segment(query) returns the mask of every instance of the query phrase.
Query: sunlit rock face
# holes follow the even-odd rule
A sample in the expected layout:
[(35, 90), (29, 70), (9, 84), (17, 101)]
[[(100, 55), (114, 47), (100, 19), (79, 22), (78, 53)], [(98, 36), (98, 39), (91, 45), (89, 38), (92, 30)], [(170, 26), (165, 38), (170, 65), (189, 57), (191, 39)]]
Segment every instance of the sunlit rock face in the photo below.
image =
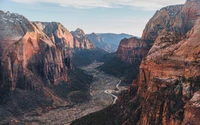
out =
[(120, 59), (125, 62), (132, 63), (130, 64), (137, 62), (141, 62), (142, 58), (148, 53), (149, 48), (146, 42), (145, 42), (138, 38), (133, 37), (133, 38), (126, 39), (126, 38), (121, 41), (120, 44), (116, 53), (116, 57)]
[(90, 50), (91, 49), (95, 49), (95, 45), (87, 38), (87, 36), (82, 29), (78, 28), (76, 31), (72, 31), (71, 33), (61, 24), (57, 22), (34, 22), (39, 28), (41, 30), (52, 40), (55, 44), (60, 45), (73, 50), (74, 49), (86, 49)]
[(76, 30), (71, 32), (71, 33), (74, 37), (75, 44), (76, 48), (85, 49), (95, 49), (96, 48), (94, 44), (87, 38), (87, 36), (82, 29), (79, 28), (77, 29)]
[[(200, 20), (199, 16), (200, 12), (200, 2), (196, 0), (188, 0), (184, 5), (172, 6), (166, 7), (156, 12), (152, 19), (147, 24), (141, 39), (148, 43), (148, 42), (153, 43), (151, 48), (142, 62), (140, 66), (140, 71), (139, 78), (137, 82), (133, 82), (132, 88), (138, 87), (136, 96), (133, 96), (129, 91), (128, 97), (132, 96), (132, 99), (137, 98), (139, 105), (130, 110), (130, 112), (134, 112), (132, 116), (126, 119), (124, 123), (139, 124), (147, 125), (148, 124), (161, 124), (165, 125), (182, 124), (192, 124), (196, 125), (199, 124), (199, 106), (198, 99), (200, 76), (199, 70), (200, 52), (200, 36), (199, 38), (200, 30)], [(138, 115), (134, 117), (134, 114), (140, 114), (138, 120)], [(134, 102), (129, 102), (130, 104)]]
[[(174, 124), (172, 123), (181, 124), (191, 123), (195, 124), (200, 120), (196, 118), (197, 113), (195, 114), (192, 113), (194, 108), (198, 111), (198, 105), (188, 105), (192, 102), (190, 100), (199, 90), (199, 80), (200, 76), (199, 71), (199, 61), (200, 43), (198, 42), (200, 38), (198, 34), (200, 33), (199, 20), (197, 19), (193, 27), (183, 39), (179, 40), (176, 39), (176, 35), (171, 32), (162, 32), (156, 40), (153, 46), (149, 52), (147, 56), (143, 61), (140, 67), (139, 88), (138, 93), (142, 98), (146, 98), (144, 102), (144, 105), (142, 113), (142, 117), (141, 124), (147, 124), (152, 122), (146, 115), (150, 115), (157, 120), (156, 124), (160, 123), (159, 118), (163, 124)], [(155, 111), (161, 113), (161, 115), (157, 115), (152, 113), (147, 113), (148, 109), (145, 107), (149, 106), (156, 108), (150, 111)], [(191, 112), (194, 116), (193, 117), (195, 120), (191, 122), (187, 117), (191, 116)], [(154, 106), (145, 102), (148, 100), (154, 104)], [(160, 104), (157, 103), (157, 101), (153, 101), (156, 96)], [(155, 102), (159, 105), (155, 106)]]
[[(121, 41), (117, 51), (117, 57), (122, 59), (123, 61), (127, 62), (132, 63), (135, 57), (139, 56), (143, 57), (146, 56), (149, 50), (158, 36), (160, 31), (164, 30), (173, 31), (180, 37), (184, 37), (183, 35), (187, 32), (185, 28), (184, 19), (183, 20), (181, 16), (180, 18), (180, 14), (183, 8), (183, 5), (177, 5), (173, 6), (170, 6), (163, 8), (155, 13), (154, 15), (149, 21), (146, 26), (144, 30), (141, 38), (131, 38), (127, 40), (123, 40)], [(141, 57), (140, 60), (142, 59)]]
[(39, 89), (44, 83), (51, 84), (57, 84), (62, 81), (68, 81), (68, 77), (67, 70), (70, 69), (70, 64), (65, 64), (64, 61), (67, 58), (65, 50), (61, 47), (58, 47), (55, 42), (44, 33), (36, 24), (31, 22), (24, 17), (20, 15), (7, 12), (0, 11), (0, 23), (1, 23), (0, 27), (1, 32), (0, 33), (0, 49), (1, 73), (1, 80), (0, 84), (2, 89), (5, 88), (12, 90), (16, 88), (27, 90)]
[(42, 111), (61, 106), (66, 106), (71, 104), (70, 100), (60, 97), (56, 94), (55, 89), (58, 85), (63, 84), (64, 89), (69, 89), (66, 87), (70, 86), (69, 71), (72, 69), (71, 58), (70, 59), (71, 51), (67, 50), (64, 43), (63, 44), (57, 43), (46, 34), (35, 22), (31, 22), (27, 19), (21, 15), (8, 12), (0, 11), (0, 111), (1, 109), (0, 115), (2, 124), (7, 121), (11, 121), (10, 118), (21, 116), (28, 112), (35, 111), (39, 113)]
[(34, 22), (40, 29), (50, 37), (53, 42), (60, 45), (64, 45), (65, 47), (72, 48), (76, 47), (74, 41), (72, 34), (60, 23), (56, 22)]

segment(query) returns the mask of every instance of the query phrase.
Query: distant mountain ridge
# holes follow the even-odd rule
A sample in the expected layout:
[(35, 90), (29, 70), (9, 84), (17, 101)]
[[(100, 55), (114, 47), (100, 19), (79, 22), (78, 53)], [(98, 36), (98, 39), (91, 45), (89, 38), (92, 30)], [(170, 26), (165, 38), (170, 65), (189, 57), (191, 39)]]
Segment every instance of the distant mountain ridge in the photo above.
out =
[(130, 38), (134, 36), (127, 34), (123, 33), (119, 34), (111, 33), (92, 33), (87, 35), (88, 37), (95, 45), (96, 46), (108, 52), (116, 52), (116, 51), (121, 40), (125, 38)]
[(93, 42), (90, 41), (87, 37), (87, 36), (82, 29), (78, 28), (74, 31), (71, 31), (72, 36), (73, 34), (74, 40), (74, 41), (78, 41), (76, 42), (80, 43), (80, 48), (95, 49), (96, 48)]
[(56, 44), (60, 46), (65, 47), (66, 50), (67, 48), (67, 53), (64, 54), (67, 55), (68, 55), (75, 66), (80, 66), (87, 65), (94, 61), (94, 60), (99, 61), (104, 54), (106, 54), (106, 51), (102, 50), (101, 49), (96, 47), (94, 43), (90, 40), (89, 40), (87, 36), (84, 32), (83, 29), (78, 28), (74, 31), (69, 32), (67, 28), (64, 27), (61, 23), (57, 22), (32, 22), (34, 23), (38, 26), (40, 30), (41, 30), (46, 34), (47, 34), (50, 39)]
[(80, 48), (87, 48), (85, 49), (75, 49), (74, 52), (72, 60), (72, 63), (77, 66), (89, 65), (91, 63), (95, 60), (96, 61), (101, 61), (101, 59), (107, 52), (95, 45), (95, 42), (94, 42), (88, 38), (88, 37), (84, 32), (82, 29), (78, 28), (74, 31), (71, 31), (72, 36), (73, 34), (74, 40), (74, 41), (78, 41), (79, 44), (80, 42)]

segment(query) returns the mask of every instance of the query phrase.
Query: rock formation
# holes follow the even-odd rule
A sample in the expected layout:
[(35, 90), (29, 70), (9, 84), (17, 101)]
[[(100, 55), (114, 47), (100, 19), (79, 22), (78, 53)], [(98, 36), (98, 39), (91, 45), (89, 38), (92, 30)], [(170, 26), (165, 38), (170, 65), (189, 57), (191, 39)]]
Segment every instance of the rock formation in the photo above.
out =
[[(140, 56), (145, 57), (151, 47), (161, 31), (164, 30), (168, 32), (172, 31), (176, 36), (176, 40), (180, 40), (185, 37), (185, 34), (193, 27), (194, 23), (197, 18), (197, 14), (199, 10), (198, 6), (194, 4), (193, 6), (194, 2), (187, 1), (187, 6), (179, 5), (177, 5), (165, 7), (155, 13), (155, 14), (150, 20), (147, 24), (143, 32), (143, 34), (140, 40), (136, 38), (135, 39), (135, 40), (130, 39), (128, 43), (131, 44), (138, 43), (138, 41), (140, 41), (142, 46), (135, 46), (135, 48), (132, 44), (132, 48), (128, 49), (130, 45), (125, 46), (126, 43), (122, 43), (126, 41), (125, 40), (121, 41), (120, 45), (119, 45), (117, 53), (117, 57), (126, 62), (132, 63), (132, 61), (135, 57), (136, 56)], [(142, 52), (138, 51), (139, 52), (136, 52), (138, 48), (141, 48)], [(134, 54), (134, 53), (138, 53), (139, 54)], [(130, 42), (133, 41), (132, 43)], [(140, 60), (142, 59), (141, 57)]]
[(72, 35), (62, 24), (55, 22), (34, 22), (37, 26), (49, 36), (54, 43), (62, 45), (65, 45), (65, 47), (71, 48), (75, 48), (80, 46), (76, 46), (75, 42), (74, 44), (74, 39)]
[(125, 62), (127, 62), (131, 64), (134, 63), (141, 62), (141, 61), (143, 58), (148, 52), (149, 48), (146, 42), (142, 41), (142, 40), (135, 37), (131, 37), (133, 38), (127, 39), (126, 38), (121, 41), (119, 45), (118, 49), (116, 53), (116, 57), (120, 59)]
[(47, 34), (52, 41), (58, 45), (64, 46), (71, 49), (94, 49), (95, 47), (91, 41), (89, 41), (86, 35), (83, 30), (78, 28), (75, 32), (71, 32), (71, 34), (62, 24), (55, 22), (34, 22), (41, 30)]
[[(74, 89), (87, 92), (86, 86), (90, 84), (91, 80), (91, 76), (86, 75), (81, 71), (72, 66), (72, 61), (73, 55), (76, 49), (81, 49), (92, 50), (96, 47), (92, 43), (83, 36), (82, 41), (74, 40), (75, 39), (72, 35), (62, 24), (53, 22), (48, 23), (36, 22), (31, 22), (21, 15), (13, 13), (0, 11), (0, 81), (0, 124), (5, 124), (13, 118), (22, 116), (26, 113), (34, 110), (37, 113), (61, 106), (67, 106), (72, 104), (72, 101), (66, 97)], [(77, 74), (81, 75), (84, 77), (77, 76)]]
[[(15, 14), (8, 13), (10, 12), (5, 13), (1, 11), (1, 37), (1, 52), (0, 54), (2, 70), (1, 83), (1, 87), (6, 86), (13, 90), (18, 87), (22, 89), (36, 89), (37, 87), (42, 85), (41, 82), (36, 81), (45, 81), (50, 84), (57, 84), (61, 81), (68, 81), (67, 70), (71, 67), (67, 67), (64, 62), (65, 56), (62, 49), (56, 46), (56, 44), (51, 41), (48, 36), (35, 25), (22, 16)], [(37, 75), (41, 78), (37, 80), (35, 79), (33, 74)]]
[[(200, 121), (198, 113), (199, 112), (198, 105), (199, 81), (200, 77), (199, 70), (199, 57), (200, 45), (199, 40), (200, 38), (198, 34), (200, 33), (199, 22), (200, 2), (197, 0), (188, 0), (184, 5), (172, 6), (166, 7), (157, 12), (149, 22), (146, 27), (143, 34), (142, 39), (147, 42), (151, 42), (154, 41), (153, 45), (147, 55), (143, 60), (140, 66), (140, 71), (139, 78), (137, 82), (133, 82), (132, 88), (138, 86), (137, 94), (133, 95), (131, 99), (137, 98), (139, 105), (134, 107), (130, 112), (134, 113), (127, 119), (123, 123), (133, 124), (161, 124), (165, 125), (180, 124), (192, 124), (197, 125)], [(129, 105), (137, 103), (135, 102), (129, 101)], [(129, 91), (129, 96), (131, 96)]]
[(74, 36), (75, 46), (77, 46), (77, 48), (86, 49), (95, 49), (95, 47), (93, 43), (87, 38), (87, 36), (82, 29), (79, 28), (77, 29), (76, 30), (71, 32), (72, 35)]

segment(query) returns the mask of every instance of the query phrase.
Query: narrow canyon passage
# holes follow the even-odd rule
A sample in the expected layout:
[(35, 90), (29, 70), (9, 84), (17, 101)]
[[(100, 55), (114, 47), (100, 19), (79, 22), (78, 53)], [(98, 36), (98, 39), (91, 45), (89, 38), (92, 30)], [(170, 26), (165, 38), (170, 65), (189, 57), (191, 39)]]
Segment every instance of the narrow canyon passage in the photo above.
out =
[(75, 106), (67, 107), (62, 107), (57, 109), (51, 110), (39, 116), (36, 116), (24, 115), (24, 122), (30, 124), (68, 124), (74, 120), (82, 117), (88, 114), (98, 111), (107, 107), (112, 104), (116, 103), (117, 97), (115, 94), (119, 94), (119, 93), (124, 90), (128, 88), (119, 86), (121, 82), (121, 80), (120, 79), (110, 75), (106, 74), (105, 73), (98, 70), (95, 68), (97, 67), (103, 64), (104, 63), (99, 62), (95, 62), (87, 66), (80, 68), (82, 69), (88, 74), (92, 75), (93, 77), (93, 82), (91, 86), (90, 85), (90, 90), (91, 100), (87, 102), (78, 104), (73, 105)]

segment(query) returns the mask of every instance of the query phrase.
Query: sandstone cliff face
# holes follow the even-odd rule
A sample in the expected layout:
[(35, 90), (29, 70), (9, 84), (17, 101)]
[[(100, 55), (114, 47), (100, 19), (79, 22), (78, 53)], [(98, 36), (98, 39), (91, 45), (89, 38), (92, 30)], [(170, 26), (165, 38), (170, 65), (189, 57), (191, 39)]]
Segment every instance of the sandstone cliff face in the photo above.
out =
[(51, 84), (56, 85), (63, 81), (68, 83), (69, 79), (67, 72), (70, 68), (70, 62), (66, 55), (65, 51), (62, 47), (58, 47), (38, 26), (28, 20), (24, 17), (20, 15), (7, 12), (7, 14), (0, 10), (0, 24), (1, 22), (0, 30), (1, 28), (0, 37), (0, 58), (1, 66), (0, 82), (0, 86), (1, 92), (6, 90), (6, 91), (18, 89), (27, 90), (43, 90), (45, 84)]
[(55, 44), (63, 46), (72, 50), (75, 49), (94, 49), (95, 47), (95, 46), (87, 37), (83, 30), (78, 28), (74, 33), (72, 30), (71, 34), (62, 24), (55, 22), (32, 22), (35, 24), (45, 33), (47, 34), (50, 39), (51, 37), (51, 39)]
[(135, 63), (139, 62), (140, 63), (142, 59), (148, 52), (149, 48), (146, 42), (143, 41), (135, 37), (132, 38), (128, 39), (126, 39), (126, 38), (121, 41), (117, 51), (116, 53), (116, 57), (121, 59), (122, 61), (127, 62), (133, 64), (131, 63)]
[[(199, 90), (199, 75), (200, 77), (199, 68), (199, 59), (200, 43), (198, 42), (200, 38), (197, 34), (199, 34), (199, 18), (196, 22), (193, 29), (189, 32), (190, 36), (186, 35), (187, 38), (177, 42), (176, 37), (171, 33), (164, 33), (157, 38), (153, 46), (149, 52), (147, 57), (143, 61), (140, 67), (140, 73), (138, 94), (144, 99), (141, 113), (141, 117), (140, 124), (151, 124), (153, 119), (155, 125), (160, 123), (165, 124), (197, 124), (199, 115), (196, 113), (193, 114), (193, 110), (196, 109), (195, 111), (198, 112), (197, 94)], [(195, 120), (191, 122), (187, 117)], [(195, 102), (194, 100), (190, 98), (196, 98)], [(159, 99), (155, 102), (155, 98)], [(146, 108), (148, 107), (152, 107), (152, 109)]]
[(199, 2), (198, 0), (187, 0), (185, 4), (186, 5), (178, 5), (170, 6), (163, 8), (155, 13), (155, 14), (150, 20), (147, 24), (143, 32), (142, 39), (148, 42), (154, 42), (158, 35), (159, 31), (162, 31), (160, 30), (164, 29), (168, 31), (172, 31), (180, 37), (185, 37), (185, 34), (193, 27), (195, 22), (199, 15), (198, 15), (200, 10), (199, 5), (198, 6)]
[[(142, 60), (147, 54), (149, 50), (151, 45), (149, 45), (149, 43), (142, 40), (140, 38), (132, 37), (133, 38), (126, 39), (126, 38), (120, 41), (120, 43), (118, 49), (116, 53), (116, 58), (117, 60), (113, 63), (119, 62), (121, 65), (117, 67), (119, 68), (113, 67), (117, 72), (117, 69), (126, 69), (123, 71), (125, 71), (121, 77), (123, 77), (122, 83), (123, 82), (130, 84), (132, 83), (132, 80), (137, 78), (139, 73), (139, 67), (142, 61)], [(123, 67), (123, 63), (129, 63), (124, 66)], [(119, 60), (123, 62), (121, 62), (117, 61)], [(103, 64), (106, 65), (106, 64), (107, 63)], [(130, 67), (128, 66), (129, 64), (130, 66)], [(109, 71), (111, 71), (110, 69)]]
[[(182, 13), (183, 5), (177, 5), (173, 6), (170, 6), (163, 8), (155, 13), (155, 14), (150, 20), (147, 24), (143, 32), (142, 39), (132, 38), (128, 40), (123, 40), (121, 41), (117, 51), (117, 57), (123, 61), (130, 63), (133, 63), (135, 59), (135, 57), (141, 57), (136, 59), (139, 59), (141, 63), (141, 61), (147, 54), (150, 48), (152, 47), (153, 43), (158, 36), (159, 32), (163, 30), (171, 31), (175, 33), (178, 38), (181, 39), (188, 30), (192, 28), (191, 26), (186, 28), (186, 22), (183, 21), (186, 19), (182, 18), (186, 15)], [(187, 23), (190, 23), (193, 21), (190, 18)], [(128, 45), (128, 44), (132, 44), (132, 45)]]
[(77, 48), (84, 49), (95, 49), (95, 47), (93, 43), (88, 39), (86, 34), (85, 34), (83, 30), (78, 28), (76, 31), (72, 31), (71, 34), (74, 36), (75, 46), (77, 46)]
[[(166, 9), (172, 8), (176, 6), (164, 8), (157, 12), (147, 25), (142, 38), (146, 41), (154, 41), (153, 45), (147, 55), (143, 60), (140, 67), (139, 81), (133, 83), (132, 88), (138, 88), (137, 93), (134, 97), (129, 91), (129, 94), (124, 97), (129, 98), (133, 100), (137, 98), (137, 103), (131, 101), (126, 103), (130, 104), (129, 105), (133, 104), (135, 106), (131, 109), (126, 107), (125, 109), (132, 113), (132, 116), (128, 116), (124, 118), (124, 124), (141, 124), (145, 125), (150, 124), (161, 124), (165, 125), (182, 124), (191, 124), (198, 125), (200, 120), (199, 117), (199, 102), (198, 104), (199, 96), (199, 81), (200, 77), (199, 68), (199, 59), (200, 45), (199, 41), (200, 39), (199, 35), (200, 31), (199, 23), (200, 23), (199, 17), (200, 3), (198, 0), (188, 0), (184, 6), (179, 6), (174, 9), (169, 10), (175, 10), (174, 14), (167, 12)], [(169, 19), (169, 20), (170, 25), (166, 26), (162, 23)], [(160, 29), (156, 28), (155, 25), (159, 26)], [(139, 103), (139, 105), (135, 105), (135, 104)]]
[[(81, 32), (77, 30), (75, 37), (61, 24), (53, 22), (49, 23), (31, 22), (21, 15), (0, 11), (0, 124), (8, 124), (15, 118), (20, 120), (23, 116), (40, 113), (62, 106), (68, 106), (79, 102), (74, 99), (74, 95), (81, 93), (84, 97), (80, 102), (88, 101), (90, 96), (88, 86), (91, 84), (92, 76), (86, 74), (81, 70), (71, 65), (73, 61), (80, 65), (84, 61), (86, 65), (99, 58), (105, 54), (105, 52), (96, 48), (87, 38), (83, 31)], [(75, 56), (78, 60), (74, 59)]]
[(185, 26), (184, 25), (183, 20), (180, 13), (181, 13), (183, 6), (184, 5), (175, 5), (173, 6), (169, 6), (161, 9), (154, 14), (154, 15), (147, 24), (143, 32), (142, 39), (148, 42), (154, 42), (158, 35), (158, 32), (163, 29), (172, 30), (177, 32), (175, 33), (180, 33), (177, 35), (181, 35), (186, 33), (185, 29), (181, 27)]
[(72, 35), (62, 24), (55, 22), (32, 22), (34, 23), (43, 31), (50, 37), (53, 42), (60, 45), (64, 45), (66, 47), (71, 48), (75, 48), (79, 46), (75, 46), (74, 40)]

